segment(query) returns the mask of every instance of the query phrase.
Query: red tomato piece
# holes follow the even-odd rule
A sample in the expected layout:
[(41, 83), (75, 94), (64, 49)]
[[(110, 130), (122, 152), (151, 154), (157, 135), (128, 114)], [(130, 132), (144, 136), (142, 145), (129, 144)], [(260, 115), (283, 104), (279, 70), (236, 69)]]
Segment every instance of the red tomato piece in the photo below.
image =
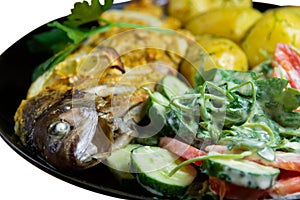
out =
[(278, 43), (274, 54), (274, 60), (273, 65), (274, 69), (273, 74), (274, 77), (283, 78), (287, 79), (289, 82), (291, 87), (293, 88), (300, 89), (300, 57), (299, 52), (295, 51), (290, 45), (281, 43)]
[(245, 158), (248, 160), (253, 161), (259, 163), (263, 165), (269, 166), (281, 169), (300, 172), (300, 154), (287, 152), (281, 152), (277, 151), (276, 154), (276, 158), (274, 162), (267, 161), (257, 155), (252, 155), (248, 157)]
[(259, 199), (267, 195), (267, 190), (261, 190), (250, 188), (243, 187), (239, 186), (229, 183), (223, 181), (217, 178), (209, 176), (209, 182), (211, 190), (215, 193), (219, 195), (221, 199), (225, 198), (226, 199), (237, 199), (241, 200), (241, 199), (245, 200), (249, 199), (250, 200)]
[(279, 177), (278, 175), (278, 180), (284, 180), (298, 176), (300, 176), (300, 172), (294, 171), (285, 170), (281, 169), (280, 172)]
[[(160, 140), (159, 146), (166, 149), (175, 154), (187, 160), (201, 156), (207, 155), (205, 154), (207, 153), (203, 151), (192, 146), (175, 139), (168, 137), (161, 137)], [(201, 166), (202, 162), (203, 161), (197, 161), (193, 163), (197, 165), (197, 166)]]
[(274, 198), (282, 197), (287, 195), (295, 193), (300, 192), (300, 176), (296, 176), (298, 177), (294, 177), (285, 179), (278, 180), (272, 187), (269, 191), (270, 196)]

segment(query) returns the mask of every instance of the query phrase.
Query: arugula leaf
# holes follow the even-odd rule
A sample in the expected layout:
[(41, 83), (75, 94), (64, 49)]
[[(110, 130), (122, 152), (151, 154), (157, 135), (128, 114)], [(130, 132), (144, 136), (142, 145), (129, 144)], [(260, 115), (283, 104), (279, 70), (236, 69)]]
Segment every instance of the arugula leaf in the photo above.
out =
[(64, 26), (65, 25), (72, 27), (78, 27), (85, 24), (95, 21), (99, 20), (100, 17), (102, 13), (109, 9), (113, 4), (113, 0), (105, 0), (103, 5), (98, 1), (100, 0), (92, 0), (90, 6), (87, 1), (83, 1), (82, 3), (79, 2), (75, 3), (74, 8), (70, 11), (72, 11), (72, 14), (67, 17), (67, 21), (64, 22)]
[(277, 78), (274, 78), (270, 79), (258, 80), (254, 83), (258, 86), (257, 93), (257, 100), (261, 100), (260, 101), (265, 103), (272, 102), (274, 98), (278, 97), (287, 86), (288, 85), (288, 81), (284, 79)]
[(251, 71), (246, 72), (243, 72), (231, 70), (227, 70), (219, 68), (215, 68), (210, 70), (209, 70), (202, 73), (202, 79), (206, 81), (210, 81), (219, 84), (217, 85), (221, 85), (225, 83), (231, 82), (236, 84), (240, 84), (249, 81), (257, 80), (260, 75), (254, 72), (249, 72)]
[(286, 79), (272, 78), (273, 79), (259, 80), (255, 82), (255, 83), (258, 88), (257, 91), (257, 100), (269, 116), (278, 123), (283, 126), (290, 127), (300, 127), (300, 112), (292, 112), (300, 106), (300, 91), (295, 89), (289, 88), (286, 89), (288, 82)]
[(282, 105), (285, 112), (291, 112), (296, 109), (300, 106), (300, 90), (295, 89), (291, 88), (286, 88), (288, 84), (288, 81), (284, 79), (274, 78), (271, 79), (261, 80), (256, 81), (256, 85), (258, 86), (257, 95), (257, 99), (261, 102), (267, 107), (272, 107), (278, 105)]
[(234, 100), (227, 105), (226, 108), (226, 114), (224, 122), (224, 126), (226, 127), (230, 127), (233, 125), (238, 125), (242, 124), (248, 119), (251, 109), (252, 102), (248, 99), (240, 96), (234, 93), (233, 94)]
[[(261, 75), (254, 72), (243, 72), (231, 70), (227, 70), (218, 68), (215, 68), (201, 73), (201, 80), (204, 80), (209, 81), (217, 85), (218, 86), (223, 88), (227, 90), (232, 88), (237, 87), (242, 84), (248, 82), (253, 82), (258, 79)], [(249, 84), (246, 84), (241, 87), (240, 87), (234, 91), (236, 91), (242, 95), (247, 96), (252, 96), (253, 87)], [(200, 74), (198, 74), (198, 78), (200, 78)]]
[(187, 142), (191, 142), (196, 138), (198, 126), (197, 120), (194, 119), (194, 116), (190, 115), (188, 115), (182, 111), (179, 110), (171, 106), (171, 109), (166, 113), (167, 123), (176, 134), (178, 136), (182, 139)]
[(280, 96), (275, 97), (275, 100), (279, 103), (283, 104), (286, 111), (291, 112), (298, 108), (300, 104), (300, 91), (296, 89), (292, 88), (288, 88), (282, 92)]
[(300, 142), (300, 141), (298, 141), (300, 138), (300, 131), (297, 127), (296, 129), (294, 128), (288, 128), (280, 127), (279, 130), (280, 135), (281, 135), (286, 138), (293, 139), (291, 140), (297, 139), (297, 142)]
[(300, 126), (300, 113), (298, 112), (282, 112), (282, 110), (274, 109), (272, 118), (282, 126), (292, 128), (298, 129)]

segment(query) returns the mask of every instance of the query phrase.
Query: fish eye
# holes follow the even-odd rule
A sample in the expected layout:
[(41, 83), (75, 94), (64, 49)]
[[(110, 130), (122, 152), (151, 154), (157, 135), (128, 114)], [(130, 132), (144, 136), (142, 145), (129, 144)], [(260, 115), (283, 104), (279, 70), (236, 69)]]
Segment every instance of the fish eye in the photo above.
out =
[(60, 137), (59, 138), (70, 132), (71, 128), (70, 124), (66, 122), (62, 121), (58, 121), (60, 122), (55, 122), (51, 124), (50, 125), (48, 129), (48, 133), (52, 136), (56, 137)]
[(63, 109), (64, 112), (66, 112), (70, 110), (71, 108), (71, 106), (65, 106)]

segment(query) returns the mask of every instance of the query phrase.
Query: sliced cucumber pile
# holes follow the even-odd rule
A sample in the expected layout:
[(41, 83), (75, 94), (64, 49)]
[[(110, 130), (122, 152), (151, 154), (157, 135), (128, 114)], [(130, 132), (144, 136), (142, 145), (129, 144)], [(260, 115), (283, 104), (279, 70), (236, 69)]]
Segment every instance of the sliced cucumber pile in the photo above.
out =
[(133, 175), (130, 172), (130, 167), (129, 169), (130, 161), (130, 156), (131, 152), (133, 149), (138, 147), (142, 145), (136, 144), (130, 144), (125, 147), (112, 152), (110, 156), (107, 159), (107, 164), (110, 168), (111, 172), (114, 174), (118, 181), (122, 182), (127, 179), (135, 179)]
[(193, 181), (197, 174), (196, 169), (192, 165), (188, 165), (182, 168), (178, 171), (172, 176), (169, 176), (169, 173), (183, 160), (178, 160), (178, 157), (167, 150), (159, 147), (142, 146), (134, 149), (131, 153), (131, 165), (132, 169), (136, 176), (137, 180), (143, 188), (159, 196), (176, 197), (180, 196), (184, 194), (188, 187)]
[(203, 161), (201, 168), (203, 172), (209, 175), (220, 179), (221, 180), (232, 183), (236, 185), (250, 188), (259, 189), (266, 189), (271, 187), (274, 183), (280, 171), (280, 170), (275, 168), (261, 165), (250, 161), (244, 160), (222, 159), (209, 159)]

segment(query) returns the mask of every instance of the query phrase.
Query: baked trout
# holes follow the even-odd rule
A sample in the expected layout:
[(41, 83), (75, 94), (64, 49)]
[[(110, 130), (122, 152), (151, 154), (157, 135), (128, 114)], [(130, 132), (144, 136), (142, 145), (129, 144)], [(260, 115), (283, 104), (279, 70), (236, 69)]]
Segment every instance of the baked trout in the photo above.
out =
[(125, 147), (133, 138), (138, 136), (134, 125), (140, 122), (144, 116), (143, 106), (148, 97), (142, 86), (153, 90), (157, 82), (166, 75), (176, 75), (178, 66), (188, 46), (187, 41), (177, 35), (167, 34), (157, 31), (134, 30), (124, 33), (120, 36), (104, 41), (92, 51), (86, 49), (93, 49), (88, 43), (83, 45), (80, 49), (64, 61), (42, 75), (31, 85), (26, 99), (22, 101), (15, 115), (15, 130), (24, 145), (38, 152), (50, 165), (63, 170), (85, 169), (94, 166), (109, 156), (114, 149)]

